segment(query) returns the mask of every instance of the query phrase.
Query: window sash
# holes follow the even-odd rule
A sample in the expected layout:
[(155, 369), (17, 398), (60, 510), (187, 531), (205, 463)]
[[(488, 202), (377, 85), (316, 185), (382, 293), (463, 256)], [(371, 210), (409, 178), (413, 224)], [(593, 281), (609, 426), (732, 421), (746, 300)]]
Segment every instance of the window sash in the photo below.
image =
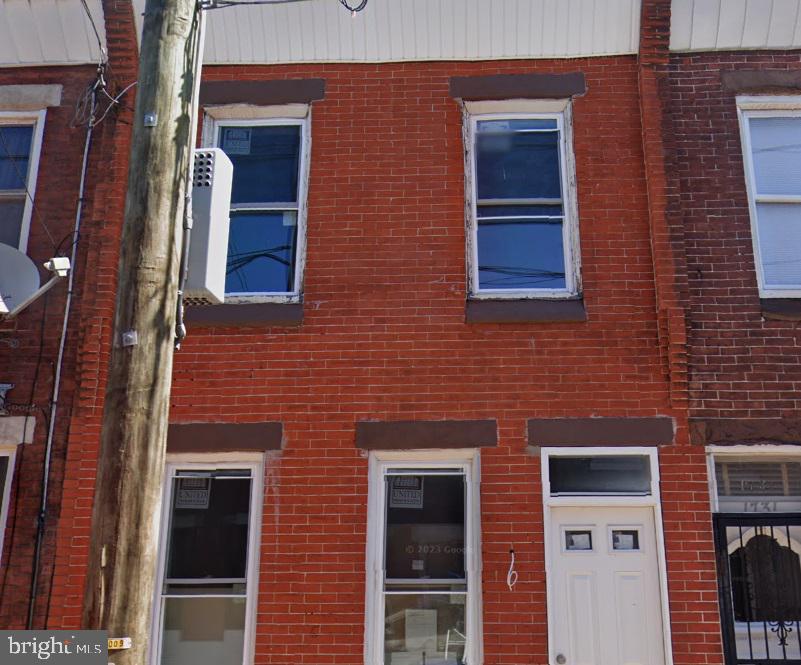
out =
[[(467, 163), (471, 199), (469, 265), (470, 296), (475, 297), (569, 297), (578, 293), (578, 260), (574, 194), (571, 188), (573, 182), (572, 139), (570, 135), (570, 106), (562, 112), (552, 113), (499, 113), (466, 115), (469, 131)], [(558, 133), (560, 198), (478, 199), (477, 142), (479, 134)], [(527, 222), (561, 224), (562, 262), (565, 286), (561, 288), (521, 287), (507, 287), (489, 288), (481, 286), (479, 263), (479, 249), (478, 228), (492, 224), (510, 224)], [(479, 131), (478, 124), (488, 120), (518, 120), (533, 119), (556, 120), (556, 127), (550, 129)], [(513, 216), (491, 215), (479, 216), (479, 209), (487, 210), (493, 206), (513, 207), (517, 205), (524, 206), (562, 206), (562, 214), (527, 215)]]
[[(0, 202), (21, 202), (23, 206), (22, 218), (19, 224), (19, 231), (16, 242), (13, 246), (22, 252), (26, 252), (34, 206), (40, 157), (46, 110), (32, 112), (28, 111), (0, 111), (0, 127), (6, 126), (19, 127), (31, 127), (30, 147), (24, 172), (19, 174), (24, 178), (25, 187), (14, 189), (0, 189)], [(0, 153), (5, 154), (6, 150), (4, 144), (0, 141)]]
[[(770, 279), (766, 267), (770, 259), (767, 243), (764, 237), (767, 232), (763, 226), (768, 222), (760, 216), (757, 206), (788, 204), (801, 206), (801, 195), (793, 194), (760, 194), (757, 190), (757, 180), (752, 147), (752, 137), (751, 120), (755, 118), (778, 118), (801, 117), (801, 106), (796, 99), (791, 108), (777, 100), (775, 109), (766, 108), (771, 104), (771, 98), (765, 98), (758, 103), (759, 108), (753, 108), (754, 104), (750, 98), (738, 98), (738, 109), (746, 186), (749, 203), (752, 239), (758, 287), (762, 297), (801, 297), (801, 280), (787, 283)], [(797, 216), (801, 217), (801, 207)], [(801, 252), (801, 247), (797, 247), (797, 252)]]
[(248, 127), (252, 128), (286, 126), (299, 126), (300, 136), (296, 202), (242, 202), (229, 204), (232, 218), (236, 213), (246, 214), (296, 212), (296, 233), (291, 263), (291, 289), (270, 291), (262, 290), (247, 290), (226, 292), (226, 302), (295, 302), (299, 300), (302, 288), (303, 265), (305, 261), (306, 234), (305, 227), (308, 170), (309, 166), (309, 118), (293, 118), (271, 117), (248, 119), (221, 118), (217, 119), (207, 116), (206, 120), (209, 124), (209, 132), (203, 131), (208, 143), (221, 148), (224, 129), (234, 127)]
[[(259, 549), (259, 536), (261, 528), (262, 466), (258, 461), (212, 461), (206, 462), (190, 461), (185, 463), (168, 462), (165, 477), (164, 501), (160, 529), (160, 545), (156, 592), (154, 596), (155, 611), (153, 619), (152, 664), (157, 665), (161, 662), (163, 645), (162, 641), (167, 601), (202, 601), (206, 599), (243, 599), (245, 604), (245, 617), (242, 664), (247, 665), (253, 662), (255, 620)], [(250, 484), (250, 493), (248, 505), (248, 524), (245, 578), (205, 578), (198, 580), (166, 578), (173, 510), (174, 481), (188, 478), (210, 478), (216, 481), (235, 480), (248, 480)], [(210, 587), (208, 593), (176, 593), (167, 588), (167, 584), (180, 586)], [(244, 582), (244, 591), (236, 590), (217, 592), (211, 588), (215, 585), (228, 583), (240, 584)]]
[[(443, 454), (422, 452), (414, 455), (394, 452), (371, 453), (371, 461), (368, 515), (368, 573), (366, 616), (367, 623), (365, 651), (367, 665), (391, 665), (384, 662), (385, 598), (406, 595), (441, 596), (465, 596), (465, 623), (467, 642), (464, 652), (466, 662), (472, 664), (480, 662), (481, 647), (483, 636), (481, 632), (480, 535), (480, 518), (478, 472), (478, 451), (470, 450)], [(405, 588), (405, 580), (386, 579), (384, 568), (387, 525), (387, 477), (400, 475), (445, 476), (460, 476), (464, 477), (465, 497), (464, 518), (465, 578), (446, 580), (451, 588), (446, 588), (442, 580), (436, 580), (439, 586), (424, 584), (428, 580), (412, 580), (420, 587), (414, 587), (411, 583)]]

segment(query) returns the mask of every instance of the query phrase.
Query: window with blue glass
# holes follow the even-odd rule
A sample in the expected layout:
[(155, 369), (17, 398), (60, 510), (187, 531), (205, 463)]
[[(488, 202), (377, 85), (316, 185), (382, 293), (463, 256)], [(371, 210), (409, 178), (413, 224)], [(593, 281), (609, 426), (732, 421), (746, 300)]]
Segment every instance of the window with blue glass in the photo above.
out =
[(32, 124), (22, 125), (0, 124), (0, 242), (19, 248), (23, 243), (27, 198), (28, 175), (33, 140), (34, 128)]
[(298, 258), (302, 232), (301, 210), (302, 206), (301, 167), (303, 159), (304, 127), (302, 121), (284, 121), (268, 124), (233, 122), (220, 125), (218, 129), (218, 145), (231, 159), (234, 166), (225, 293), (229, 296), (298, 295), (300, 288)]
[(572, 217), (566, 160), (568, 147), (562, 114), (529, 116), (477, 116), (472, 118), (474, 183), (473, 264), (471, 279), (471, 295), (564, 297), (576, 294), (578, 289), (573, 256)]

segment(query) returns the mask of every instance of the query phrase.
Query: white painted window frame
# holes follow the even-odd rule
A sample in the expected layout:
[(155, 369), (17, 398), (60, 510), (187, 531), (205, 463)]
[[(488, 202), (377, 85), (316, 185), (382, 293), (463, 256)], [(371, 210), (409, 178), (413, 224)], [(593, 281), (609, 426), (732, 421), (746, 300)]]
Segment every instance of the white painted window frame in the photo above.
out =
[(306, 258), (306, 235), (307, 201), (311, 148), (311, 106), (303, 104), (292, 104), (273, 107), (256, 107), (236, 105), (214, 109), (207, 109), (204, 122), (202, 143), (206, 147), (219, 147), (221, 127), (300, 126), (301, 133), (300, 159), (298, 181), (297, 237), (295, 263), (294, 287), (292, 292), (256, 292), (225, 295), (225, 303), (232, 304), (255, 303), (301, 303), (303, 290), (303, 280)]
[[(517, 100), (464, 103), (464, 129), (466, 188), (466, 218), (468, 293), (470, 299), (566, 299), (578, 296), (581, 291), (577, 191), (572, 129), (572, 105), (569, 99), (559, 100)], [(514, 120), (518, 119), (549, 119), (556, 120), (559, 133), (560, 175), (564, 216), (562, 230), (566, 284), (565, 289), (479, 289), (478, 238), (476, 151), (477, 123), (486, 120)]]
[(3, 491), (0, 497), (0, 564), (2, 564), (2, 560), (4, 541), (10, 503), (11, 490), (14, 477), (17, 446), (0, 446), (0, 457), (4, 457), (8, 458), (7, 468)]
[(730, 460), (734, 459), (760, 461), (801, 461), (801, 447), (793, 445), (765, 444), (763, 445), (731, 445), (727, 446), (713, 445), (705, 447), (707, 457), (708, 477), (711, 510), (714, 514), (720, 512), (717, 479), (715, 471), (715, 460)]
[(458, 470), (464, 474), (466, 490), (465, 517), (465, 564), (467, 579), (466, 617), (467, 641), (465, 648), (465, 662), (469, 665), (481, 665), (483, 661), (483, 647), (481, 590), (480, 455), (477, 449), (372, 451), (369, 456), (366, 570), (367, 574), (366, 595), (364, 660), (366, 665), (384, 665), (384, 556), (386, 517), (385, 476), (392, 469)]
[[(654, 447), (641, 447), (626, 446), (620, 447), (541, 447), (541, 465), (544, 523), (544, 554), (546, 577), (549, 663), (556, 663), (556, 654), (553, 650), (554, 643), (552, 629), (554, 620), (553, 611), (556, 601), (554, 595), (552, 575), (553, 567), (551, 548), (551, 510), (556, 507), (649, 507), (653, 510), (658, 572), (661, 597), (662, 625), (665, 665), (673, 665), (666, 559), (659, 479), (659, 469), (658, 450)], [(603, 456), (646, 456), (649, 460), (651, 475), (651, 489), (649, 495), (610, 495), (550, 496), (549, 460), (553, 457), (599, 457)]]
[(166, 565), (173, 475), (178, 470), (207, 471), (225, 469), (247, 469), (251, 470), (250, 527), (248, 538), (248, 546), (246, 582), (246, 615), (244, 636), (243, 665), (251, 665), (254, 661), (258, 588), (258, 575), (264, 491), (264, 455), (249, 453), (230, 453), (224, 454), (205, 453), (168, 455), (163, 482), (162, 510), (156, 518), (160, 524), (157, 576), (154, 592), (150, 665), (160, 665), (161, 658), (163, 614), (162, 589)]
[(801, 195), (757, 195), (755, 175), (751, 148), (750, 119), (761, 117), (801, 117), (801, 95), (794, 96), (737, 96), (736, 100), (746, 185), (749, 205), (750, 223), (757, 280), (760, 296), (764, 298), (801, 298), (801, 284), (768, 287), (765, 283), (763, 264), (758, 230), (757, 203), (789, 203), (798, 205), (801, 211)]
[(24, 253), (27, 249), (33, 213), (39, 167), (46, 114), (46, 109), (35, 111), (0, 111), (0, 125), (29, 125), (33, 127), (31, 146), (26, 177), (27, 192), (24, 196), (25, 201), (19, 241), (17, 249)]

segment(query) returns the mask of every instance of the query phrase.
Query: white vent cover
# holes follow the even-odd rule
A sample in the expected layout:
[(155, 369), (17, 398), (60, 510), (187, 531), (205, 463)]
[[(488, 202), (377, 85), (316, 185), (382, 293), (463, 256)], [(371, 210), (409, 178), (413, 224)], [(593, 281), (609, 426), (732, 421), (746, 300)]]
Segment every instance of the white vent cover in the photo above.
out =
[(232, 184), (233, 166), (230, 160), (220, 148), (195, 149), (192, 200), (193, 224), (190, 241), (188, 275), (184, 297), (186, 302), (197, 304), (215, 304), (224, 302), (229, 225), (229, 214)]

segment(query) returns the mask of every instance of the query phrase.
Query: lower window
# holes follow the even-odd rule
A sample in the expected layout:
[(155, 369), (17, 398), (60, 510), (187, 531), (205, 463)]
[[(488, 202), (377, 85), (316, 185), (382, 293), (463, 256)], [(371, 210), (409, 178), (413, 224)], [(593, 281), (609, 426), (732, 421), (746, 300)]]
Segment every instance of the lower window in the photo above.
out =
[(13, 476), (15, 453), (16, 448), (11, 448), (6, 450), (0, 449), (0, 560), (2, 557), (4, 536), (8, 511), (11, 487)]
[(256, 548), (255, 534), (258, 530), (258, 465), (203, 466), (193, 465), (169, 465), (165, 502), (167, 508), (162, 530), (158, 609), (158, 651), (154, 662), (163, 665), (237, 665), (252, 661), (250, 637), (255, 596)]
[(782, 459), (729, 458), (720, 457), (715, 460), (716, 501), (715, 536), (718, 563), (724, 648), (727, 665), (742, 665), (756, 663), (801, 663), (801, 461)]
[(480, 638), (478, 627), (478, 595), (480, 582), (476, 558), (478, 550), (477, 491), (473, 484), (475, 457), (469, 461), (450, 464), (401, 460), (376, 460), (371, 477), (371, 501), (374, 507), (369, 524), (373, 574), (369, 583), (367, 645), (368, 663), (388, 665), (408, 665), (477, 663)]

